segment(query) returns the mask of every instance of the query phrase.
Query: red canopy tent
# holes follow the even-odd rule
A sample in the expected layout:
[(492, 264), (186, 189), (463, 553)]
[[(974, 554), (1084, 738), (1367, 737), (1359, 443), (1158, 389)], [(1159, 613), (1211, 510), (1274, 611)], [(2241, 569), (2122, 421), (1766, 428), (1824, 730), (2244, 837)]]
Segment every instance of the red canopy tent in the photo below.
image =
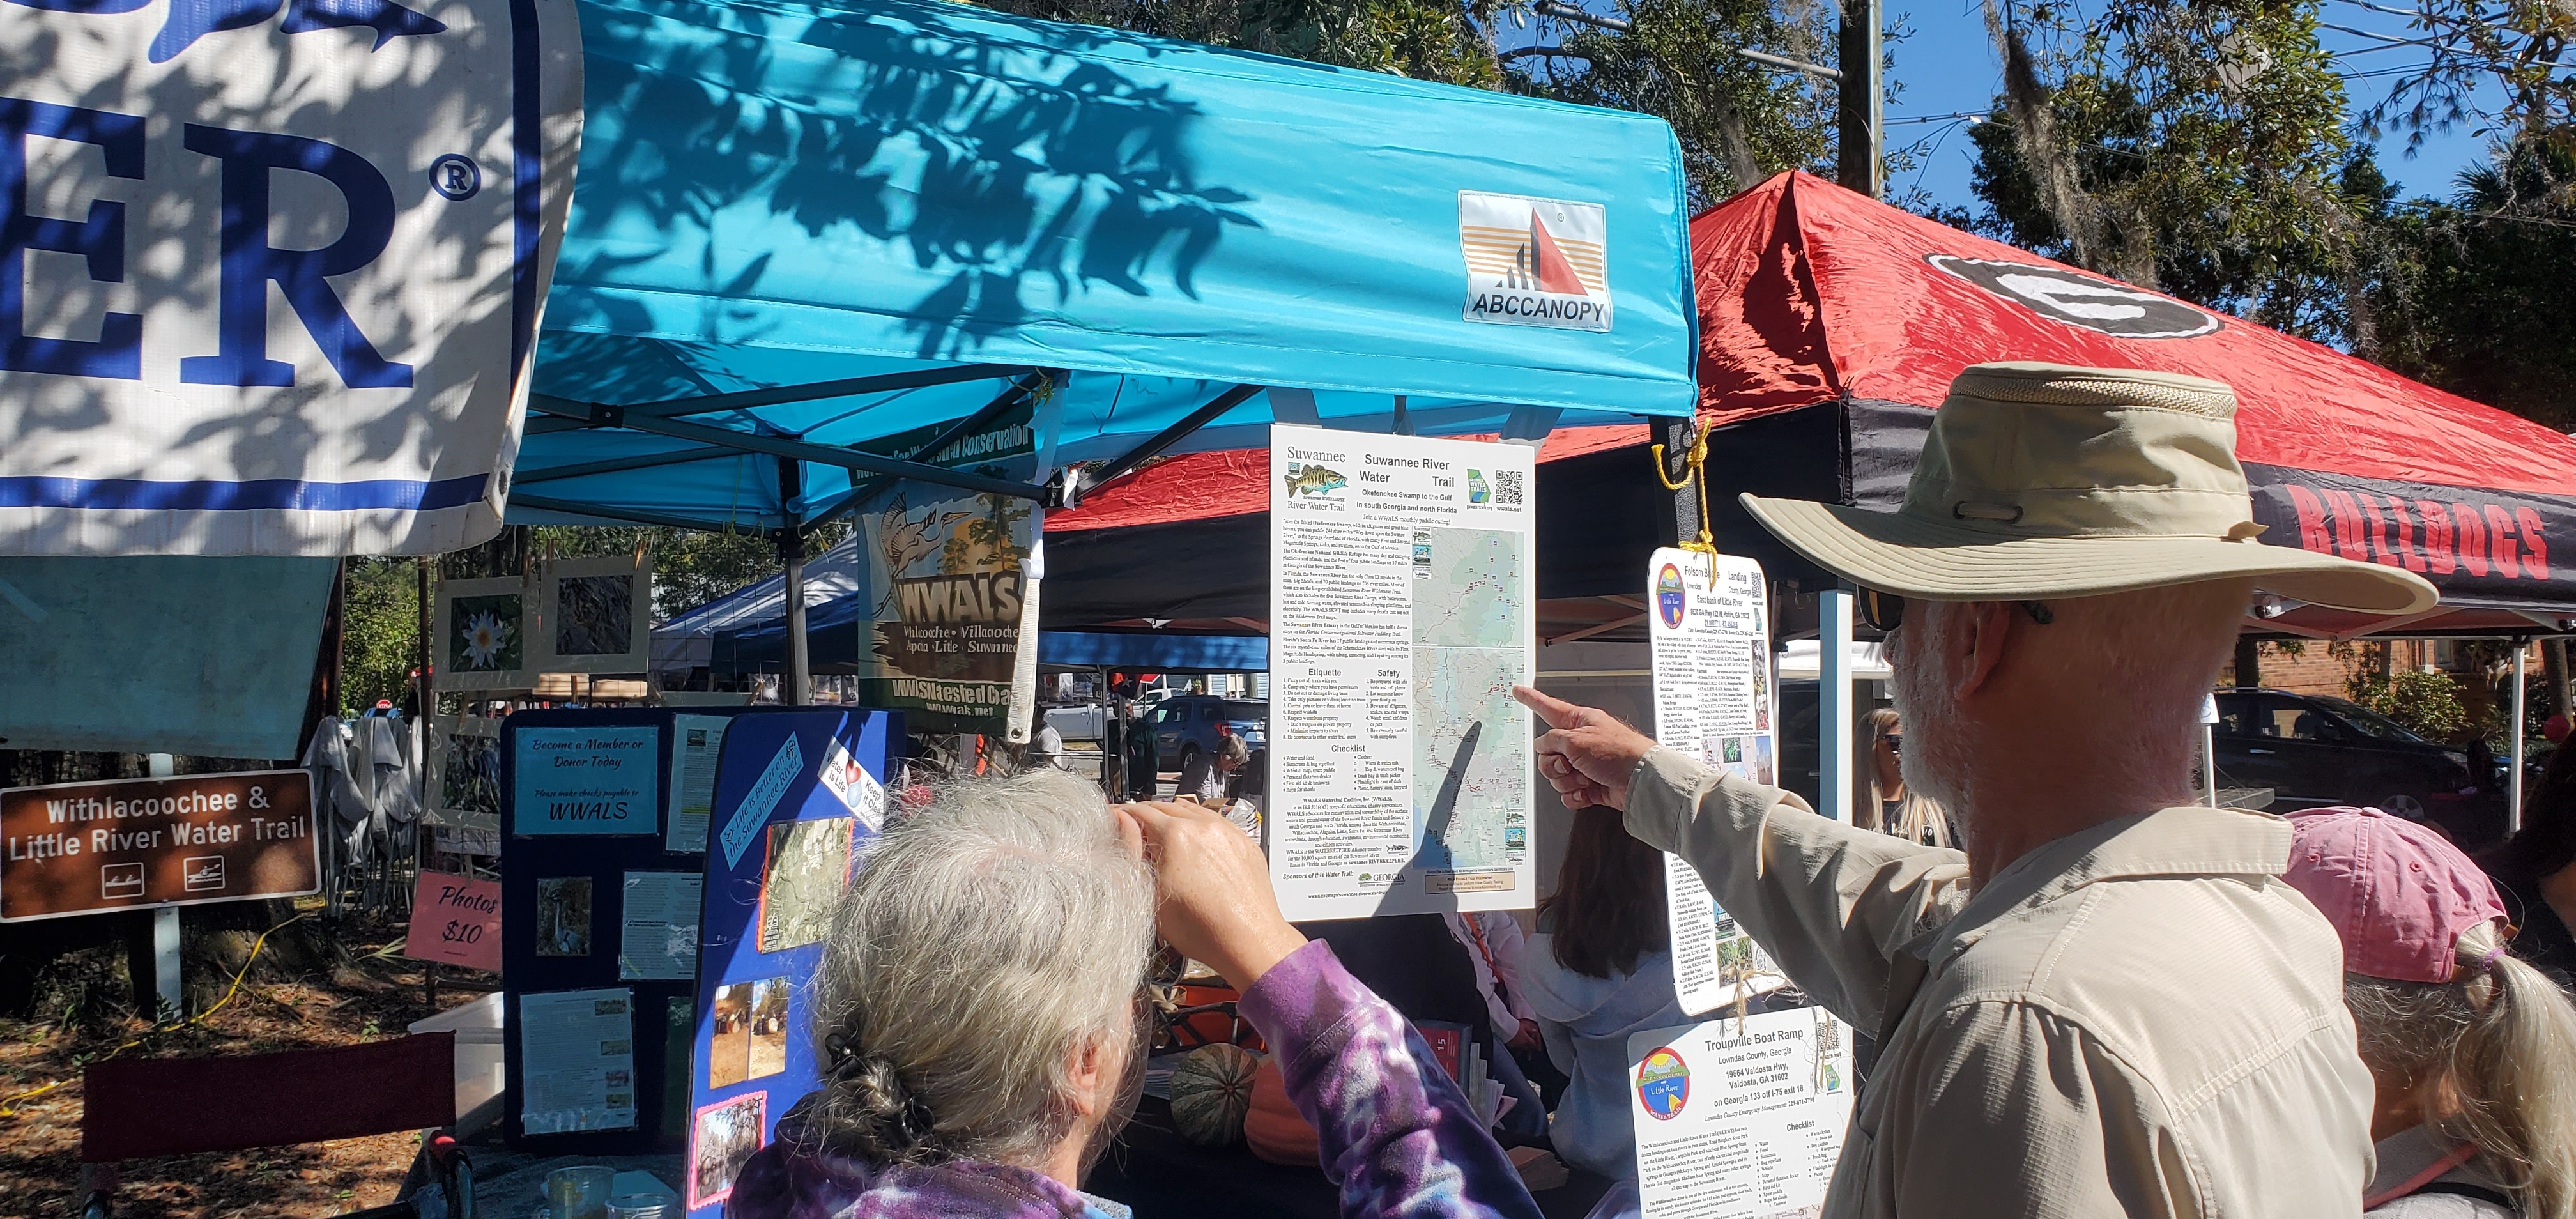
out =
[[(1803, 173), (1784, 173), (1698, 216), (1690, 226), (1700, 314), (1701, 421), (1715, 427), (1707, 469), (1714, 529), (1722, 549), (1758, 557), (1775, 577), (1817, 586), (1823, 576), (1752, 524), (1733, 499), (1739, 490), (1887, 507), (1897, 503), (1948, 383), (1967, 364), (2011, 359), (2170, 370), (2227, 380), (2239, 394), (2239, 445), (2266, 540), (2406, 567), (2435, 582), (2444, 600), (2432, 614), (2400, 621), (2293, 605), (2249, 629), (2332, 639), (2375, 633), (2482, 635), (2557, 633), (2576, 624), (2576, 440), (2321, 346), (2058, 263), (1906, 213)], [(1050, 553), (1066, 555), (1042, 602), (1050, 627), (1162, 618), (1215, 629), (1254, 629), (1266, 611), (1266, 453), (1243, 450), (1174, 457), (1047, 519)], [(1655, 484), (1643, 427), (1560, 430), (1543, 448), (1539, 492), (1543, 637), (1631, 618), (1647, 551), (1675, 537), (1669, 496)]]
[[(1157, 624), (1185, 630), (1267, 633), (1269, 585), (1267, 515), (1271, 495), (1267, 449), (1206, 452), (1173, 457), (1088, 494), (1077, 507), (1050, 512), (1045, 524), (1049, 573), (1039, 605), (1048, 630)], [(1644, 550), (1630, 562), (1594, 570), (1606, 560), (1590, 540), (1597, 517), (1624, 522), (1618, 533), (1644, 535), (1649, 526), (1629, 523), (1660, 515), (1667, 535), (1672, 528), (1669, 495), (1656, 486), (1644, 451), (1645, 425), (1557, 428), (1538, 452), (1538, 501), (1589, 505), (1583, 512), (1541, 517), (1538, 544), (1543, 638), (1635, 613), (1624, 605), (1595, 603), (1588, 594), (1602, 590), (1634, 594)], [(1551, 626), (1550, 606), (1567, 601), (1572, 620)], [(1616, 488), (1595, 487), (1612, 467), (1627, 475)]]
[[(1896, 504), (1950, 379), (1971, 363), (2027, 360), (2185, 372), (2229, 382), (2239, 395), (2239, 446), (2266, 541), (2400, 566), (2424, 575), (2442, 589), (2443, 605), (2425, 617), (2395, 623), (2297, 606), (2261, 625), (2292, 634), (2557, 633), (2576, 618), (2576, 521), (2576, 440), (2307, 341), (2038, 257), (1901, 211), (1803, 173), (1784, 173), (1695, 218), (1690, 229), (1701, 319), (1702, 420), (1718, 427), (1709, 458), (1716, 490), (1739, 468), (1773, 461), (1757, 438), (1802, 415), (1823, 414), (1842, 440), (1838, 485), (1810, 493), (1872, 507)], [(1711, 506), (1750, 529), (1738, 511)]]

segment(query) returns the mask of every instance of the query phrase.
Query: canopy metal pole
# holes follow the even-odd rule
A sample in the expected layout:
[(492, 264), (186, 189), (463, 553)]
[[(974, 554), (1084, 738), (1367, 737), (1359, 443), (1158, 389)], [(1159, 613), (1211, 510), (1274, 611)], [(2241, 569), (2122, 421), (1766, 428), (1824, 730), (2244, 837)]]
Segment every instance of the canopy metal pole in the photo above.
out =
[(780, 540), (786, 600), (787, 667), (783, 694), (787, 705), (804, 706), (811, 704), (811, 682), (806, 624), (803, 542), (800, 535), (791, 531)]
[(2214, 728), (2210, 724), (2202, 723), (2201, 762), (2204, 802), (2206, 806), (2213, 808), (2220, 807), (2219, 803), (2214, 745)]
[(780, 464), (781, 507), (789, 522), (779, 537), (786, 610), (787, 664), (782, 701), (791, 706), (808, 706), (812, 699), (804, 573), (804, 535), (796, 513), (801, 491), (801, 462), (783, 459)]
[(1819, 811), (1829, 818), (1850, 823), (1854, 814), (1851, 804), (1854, 778), (1853, 687), (1850, 655), (1856, 599), (1853, 591), (1837, 587), (1819, 593)]
[(2520, 830), (2524, 788), (2525, 728), (2527, 684), (2527, 640), (2519, 637), (2512, 640), (2513, 651), (2512, 706), (2508, 722), (2509, 756), (2507, 831), (2510, 835)]
[(1101, 723), (1099, 744), (1102, 752), (1101, 781), (1105, 792), (1112, 801), (1124, 800), (1123, 775), (1123, 756), (1124, 740), (1123, 721), (1117, 711), (1117, 701), (1110, 688), (1109, 669), (1105, 666), (1095, 666), (1095, 692), (1100, 701)]
[(1081, 481), (1085, 491), (1102, 487), (1130, 473), (1202, 427), (1211, 423), (1264, 388), (1258, 385), (1243, 384), (1224, 391), (1209, 402), (1119, 457), (1100, 467)]

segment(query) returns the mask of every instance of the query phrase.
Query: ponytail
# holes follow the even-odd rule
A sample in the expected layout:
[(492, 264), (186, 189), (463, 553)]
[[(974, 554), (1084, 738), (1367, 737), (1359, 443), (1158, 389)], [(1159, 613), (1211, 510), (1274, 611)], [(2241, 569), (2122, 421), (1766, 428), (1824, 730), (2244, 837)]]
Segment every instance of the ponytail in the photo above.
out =
[(2547, 976), (2505, 950), (2492, 922), (2464, 932), (2456, 945), (2460, 969), (2450, 986), (2463, 989), (2475, 1008), (2450, 1053), (2450, 1080), (2460, 1110), (2442, 1123), (2447, 1130), (2480, 1148), (2482, 1162), (2513, 1194), (2525, 1219), (2576, 1219), (2576, 1006)]

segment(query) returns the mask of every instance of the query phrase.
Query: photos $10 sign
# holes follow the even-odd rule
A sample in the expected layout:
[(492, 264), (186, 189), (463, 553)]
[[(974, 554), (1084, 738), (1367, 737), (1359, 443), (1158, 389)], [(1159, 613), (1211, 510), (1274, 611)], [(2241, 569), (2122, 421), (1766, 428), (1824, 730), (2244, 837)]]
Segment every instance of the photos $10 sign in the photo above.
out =
[(473, 544), (496, 532), (518, 437), (516, 402), (569, 203), (581, 116), (579, 27), (573, 0), (0, 0), (0, 398), (0, 555), (431, 553)]

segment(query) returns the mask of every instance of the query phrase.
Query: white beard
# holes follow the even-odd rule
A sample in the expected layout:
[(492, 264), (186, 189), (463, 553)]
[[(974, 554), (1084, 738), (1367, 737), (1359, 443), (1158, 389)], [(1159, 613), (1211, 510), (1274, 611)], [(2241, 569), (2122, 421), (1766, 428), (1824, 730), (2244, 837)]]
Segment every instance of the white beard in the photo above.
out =
[(1956, 687), (1945, 656), (1934, 637), (1932, 606), (1918, 601), (1915, 616), (1900, 630), (1912, 636), (1897, 647), (1890, 691), (1908, 744), (1900, 757), (1900, 774), (1908, 791), (1926, 797), (1946, 809), (1962, 835), (1972, 832), (1968, 802), (1964, 799), (1966, 743), (1953, 693)]

